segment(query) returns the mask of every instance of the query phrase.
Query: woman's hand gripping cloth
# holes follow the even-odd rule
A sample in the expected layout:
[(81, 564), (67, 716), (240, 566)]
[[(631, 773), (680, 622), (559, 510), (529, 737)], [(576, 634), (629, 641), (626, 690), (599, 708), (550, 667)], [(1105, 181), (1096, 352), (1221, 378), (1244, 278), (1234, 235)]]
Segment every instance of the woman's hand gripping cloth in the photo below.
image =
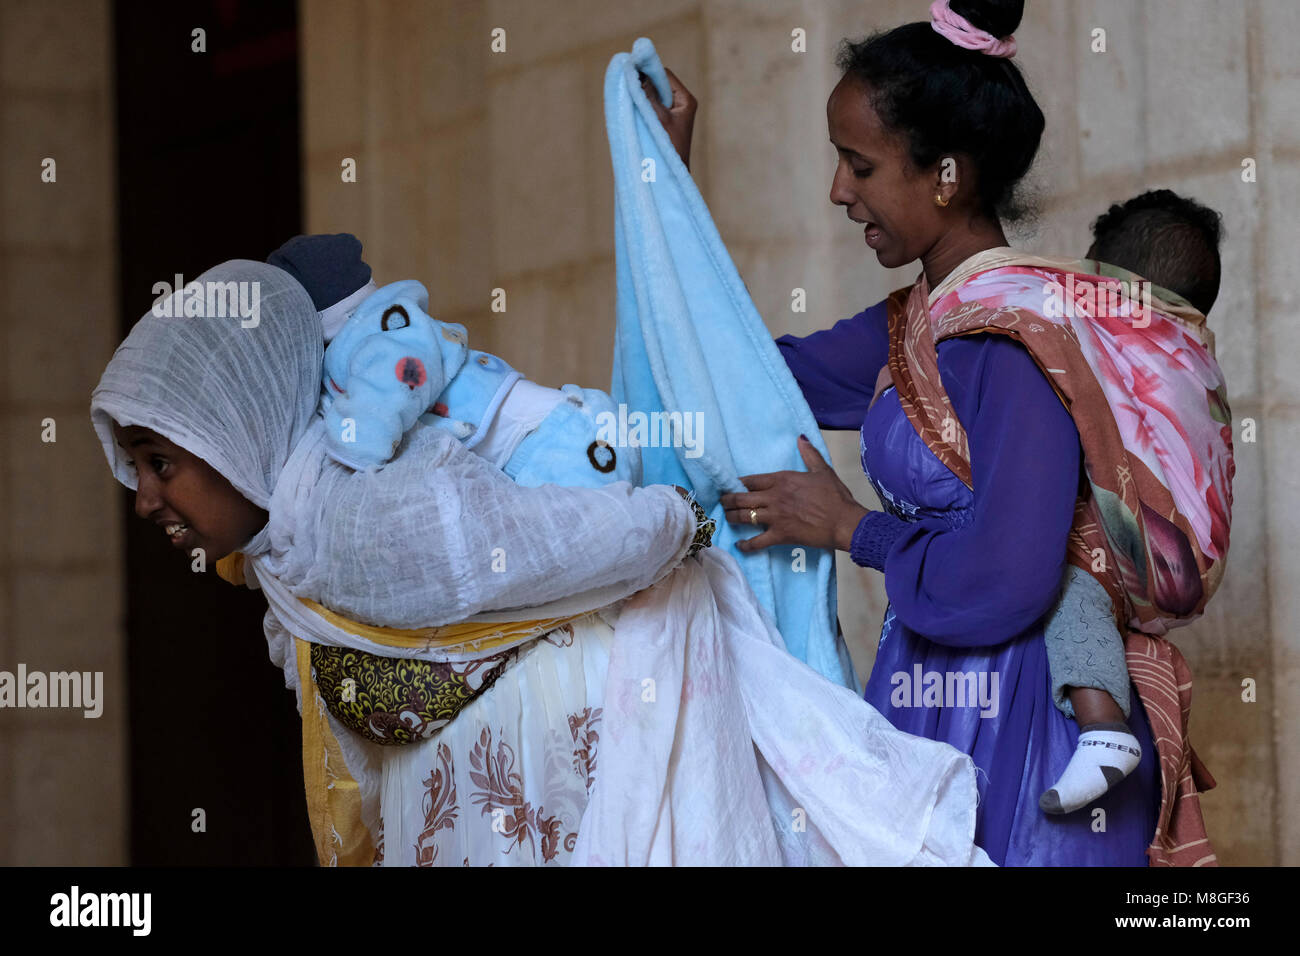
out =
[(757, 602), (732, 555), (712, 548), (685, 562), (659, 584), (633, 597), (621, 608), (605, 684), (600, 758), (595, 787), (582, 819), (571, 863), (580, 865), (990, 865), (987, 855), (974, 844), (976, 781), (972, 760), (948, 745), (901, 733), (853, 691), (835, 685), (786, 653), (770, 615)]
[(617, 328), (611, 393), (621, 408), (613, 444), (622, 444), (650, 425), (641, 450), (645, 483), (675, 483), (690, 488), (719, 526), (713, 546), (726, 549), (736, 558), (756, 596), (773, 616), (789, 652), (838, 685), (855, 687), (852, 665), (837, 628), (834, 553), (823, 549), (777, 546), (746, 555), (735, 544), (760, 529), (738, 529), (726, 520), (719, 495), (746, 490), (739, 475), (805, 468), (797, 451), (797, 434), (805, 433), (824, 457), (828, 456), (811, 410), (757, 311), (684, 164), (679, 159), (640, 84), (639, 73), (647, 74), (664, 104), (672, 99), (666, 75), (650, 40), (641, 37), (629, 53), (614, 56), (605, 78), (605, 106), (616, 192)]

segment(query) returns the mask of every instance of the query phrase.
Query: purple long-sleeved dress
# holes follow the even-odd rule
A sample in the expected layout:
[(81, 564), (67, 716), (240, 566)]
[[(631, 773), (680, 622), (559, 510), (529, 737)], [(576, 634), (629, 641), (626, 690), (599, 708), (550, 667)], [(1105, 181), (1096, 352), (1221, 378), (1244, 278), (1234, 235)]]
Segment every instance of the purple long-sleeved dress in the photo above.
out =
[(945, 340), (937, 346), (939, 374), (969, 437), (973, 493), (930, 452), (909, 422), (891, 386), (868, 412), (878, 374), (888, 357), (886, 304), (882, 303), (807, 337), (782, 336), (776, 342), (823, 429), (860, 429), (863, 467), (887, 510), (864, 517), (854, 537), (852, 555), (857, 563), (883, 570), (889, 604), (865, 698), (903, 731), (948, 743), (974, 758), (980, 797), (976, 841), (1000, 865), (1144, 865), (1159, 806), (1160, 786), (1154, 743), (1135, 689), (1130, 726), (1144, 749), (1139, 767), (1101, 800), (1071, 815), (1047, 816), (1036, 805), (1073, 754), (1079, 729), (1053, 706), (1041, 621), (1058, 596), (1080, 476), (1080, 444), (1074, 422), (1024, 348), (1004, 335), (982, 334)]

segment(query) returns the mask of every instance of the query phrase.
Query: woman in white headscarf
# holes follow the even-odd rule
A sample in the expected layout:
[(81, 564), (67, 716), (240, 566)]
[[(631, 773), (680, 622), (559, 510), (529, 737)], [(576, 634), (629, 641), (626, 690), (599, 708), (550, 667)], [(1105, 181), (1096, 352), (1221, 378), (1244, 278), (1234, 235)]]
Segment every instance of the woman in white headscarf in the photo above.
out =
[(318, 402), (322, 351), (319, 320), (307, 292), (285, 272), (264, 263), (236, 260), (216, 267), (141, 319), (113, 356), (92, 398), (92, 418), (116, 478), (136, 491), (136, 513), (158, 524), (177, 548), (219, 559), (223, 578), (263, 589), (270, 605), (264, 624), (271, 653), (300, 699), (309, 812), (322, 863), (516, 864), (555, 863), (973, 862), (983, 857), (973, 845), (974, 787), (971, 763), (951, 748), (898, 733), (852, 692), (835, 686), (785, 654), (771, 621), (753, 599), (733, 559), (707, 551), (703, 515), (668, 486), (519, 487), (440, 428), (415, 428), (387, 467), (356, 473), (326, 455)]

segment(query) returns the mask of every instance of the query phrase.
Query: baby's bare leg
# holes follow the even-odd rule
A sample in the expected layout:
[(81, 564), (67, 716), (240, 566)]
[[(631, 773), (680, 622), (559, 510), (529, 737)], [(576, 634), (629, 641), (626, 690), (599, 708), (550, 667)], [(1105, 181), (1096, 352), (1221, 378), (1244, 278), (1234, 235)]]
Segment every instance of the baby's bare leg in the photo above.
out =
[(1138, 767), (1142, 748), (1124, 720), (1131, 687), (1122, 638), (1112, 616), (1109, 597), (1101, 584), (1085, 572), (1070, 565), (1064, 574), (1062, 594), (1044, 626), (1044, 638), (1052, 681), (1052, 697), (1059, 710), (1077, 721), (1079, 732), (1074, 754), (1054, 785), (1040, 797), (1040, 808), (1051, 814), (1069, 813), (1094, 802)]
[(1089, 687), (1070, 687), (1066, 693), (1073, 707), (1076, 721), (1081, 729), (1086, 729), (1093, 724), (1121, 724), (1125, 722), (1125, 716), (1111, 694), (1103, 690)]
[(1094, 688), (1069, 686), (1065, 690), (1079, 727), (1079, 736), (1074, 753), (1057, 782), (1040, 797), (1039, 806), (1045, 812), (1051, 814), (1069, 813), (1093, 802), (1122, 780), (1137, 767), (1142, 752), (1140, 744), (1127, 725), (1121, 708), (1109, 692)]

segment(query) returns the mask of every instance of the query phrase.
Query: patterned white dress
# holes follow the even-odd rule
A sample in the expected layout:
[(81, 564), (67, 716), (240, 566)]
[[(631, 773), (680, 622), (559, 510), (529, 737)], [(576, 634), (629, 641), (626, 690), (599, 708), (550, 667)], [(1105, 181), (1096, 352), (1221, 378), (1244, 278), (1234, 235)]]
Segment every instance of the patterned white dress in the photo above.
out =
[(595, 615), (555, 630), (517, 651), (493, 685), (465, 706), (450, 723), (424, 742), (381, 748), (380, 845), (376, 860), (384, 865), (452, 865), (485, 866), (564, 865), (569, 861), (597, 771), (604, 686), (614, 634), (610, 624)]

